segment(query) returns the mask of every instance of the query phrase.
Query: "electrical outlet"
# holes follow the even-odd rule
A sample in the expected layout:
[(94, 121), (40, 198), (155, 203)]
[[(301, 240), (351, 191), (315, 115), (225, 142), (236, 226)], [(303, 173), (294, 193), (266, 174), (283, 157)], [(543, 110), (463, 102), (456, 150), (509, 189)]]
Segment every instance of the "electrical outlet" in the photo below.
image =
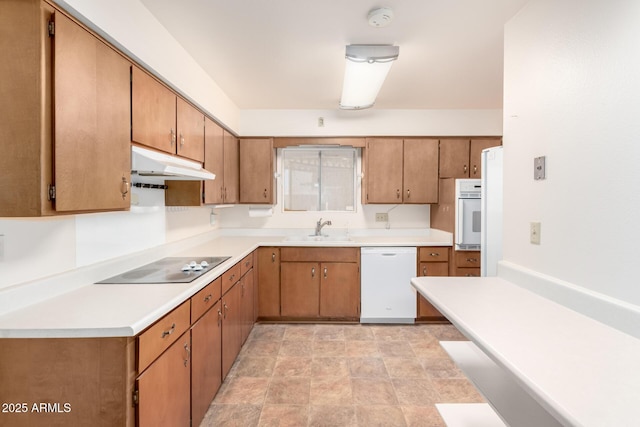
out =
[(377, 222), (388, 222), (388, 213), (376, 213), (375, 220)]
[(539, 222), (531, 222), (530, 225), (530, 243), (539, 245), (540, 243), (541, 223)]

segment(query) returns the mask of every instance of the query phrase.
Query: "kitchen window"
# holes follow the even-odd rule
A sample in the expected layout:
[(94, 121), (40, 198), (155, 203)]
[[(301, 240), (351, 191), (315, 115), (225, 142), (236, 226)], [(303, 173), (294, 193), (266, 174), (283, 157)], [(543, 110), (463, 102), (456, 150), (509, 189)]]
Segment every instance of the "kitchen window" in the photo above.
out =
[(291, 147), (282, 150), (283, 164), (283, 183), (284, 211), (355, 211), (356, 183), (356, 162), (357, 156), (356, 149), (351, 147)]

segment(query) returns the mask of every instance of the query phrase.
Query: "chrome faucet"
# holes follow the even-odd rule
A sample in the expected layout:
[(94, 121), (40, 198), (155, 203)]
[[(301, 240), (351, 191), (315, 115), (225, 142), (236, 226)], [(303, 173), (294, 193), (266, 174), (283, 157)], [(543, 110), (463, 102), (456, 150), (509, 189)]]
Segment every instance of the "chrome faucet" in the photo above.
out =
[(320, 218), (316, 224), (315, 233), (316, 236), (320, 236), (322, 228), (326, 225), (332, 225), (331, 221), (330, 220), (322, 222), (322, 218)]

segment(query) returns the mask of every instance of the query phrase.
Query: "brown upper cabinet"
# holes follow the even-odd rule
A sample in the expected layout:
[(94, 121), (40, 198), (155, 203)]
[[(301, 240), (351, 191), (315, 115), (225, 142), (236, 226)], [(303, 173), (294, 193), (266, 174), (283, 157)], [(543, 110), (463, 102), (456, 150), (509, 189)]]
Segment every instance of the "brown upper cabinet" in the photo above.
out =
[(0, 186), (0, 216), (36, 216), (93, 211), (126, 210), (130, 205), (130, 136), (129, 132), (130, 104), (129, 84), (130, 62), (96, 36), (58, 10), (44, 2), (31, 0), (15, 2), (0, 2), (0, 23), (3, 35), (0, 39), (0, 49), (7, 60), (0, 67), (0, 78), (4, 102), (0, 102), (0, 114), (3, 118), (3, 140), (0, 167), (2, 179)]
[(232, 204), (238, 202), (239, 174), (239, 148), (238, 139), (208, 118), (205, 118), (205, 161), (204, 165), (205, 169), (215, 174), (217, 178), (213, 181), (208, 181), (204, 183), (204, 204), (210, 204), (223, 203)]
[(436, 203), (438, 199), (438, 139), (370, 138), (366, 140), (365, 154), (363, 203), (392, 203), (419, 204)]
[(501, 145), (501, 138), (479, 138), (477, 139), (449, 139), (441, 140), (440, 145), (440, 178), (481, 178), (481, 153), (483, 149)]
[(181, 98), (153, 77), (139, 68), (134, 66), (132, 71), (131, 82), (132, 127), (131, 136), (133, 141), (171, 154), (176, 154), (200, 162), (204, 162), (204, 114)]
[(273, 146), (273, 142), (271, 138), (241, 138), (239, 142), (240, 164), (240, 203), (257, 204), (275, 204), (274, 166), (275, 156)]

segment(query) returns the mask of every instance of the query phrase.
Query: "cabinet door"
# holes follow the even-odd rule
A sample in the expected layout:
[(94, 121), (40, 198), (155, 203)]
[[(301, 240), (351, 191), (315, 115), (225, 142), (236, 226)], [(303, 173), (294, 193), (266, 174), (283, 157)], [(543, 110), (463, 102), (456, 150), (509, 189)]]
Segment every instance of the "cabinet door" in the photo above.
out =
[(469, 155), (470, 143), (468, 139), (448, 139), (440, 141), (440, 169), (439, 178), (469, 178)]
[(238, 203), (239, 197), (239, 144), (237, 138), (225, 130), (223, 131), (224, 145), (224, 203)]
[(272, 143), (272, 139), (268, 138), (256, 138), (252, 139), (240, 139), (239, 144), (240, 166), (240, 203), (269, 204), (274, 204), (275, 200), (273, 188), (273, 168), (274, 156)]
[(132, 141), (164, 151), (172, 154), (176, 154), (176, 95), (145, 72), (134, 66), (132, 71), (131, 84), (131, 104), (132, 108), (131, 125)]
[(224, 131), (220, 126), (205, 116), (205, 151), (204, 168), (217, 176), (214, 181), (204, 181), (204, 204), (218, 204), (224, 202), (224, 145)]
[[(449, 266), (448, 262), (420, 262), (419, 269), (419, 276), (449, 276)], [(444, 316), (431, 304), (425, 299), (422, 295), (418, 294), (418, 318), (430, 320), (444, 320)]]
[(241, 327), (241, 343), (245, 342), (253, 326), (254, 290), (253, 269), (251, 269), (242, 277), (239, 285), (241, 286), (241, 300), (240, 304), (242, 313)]
[(167, 425), (190, 427), (190, 374), (191, 370), (190, 347), (190, 335), (187, 331), (173, 344), (143, 373), (137, 378), (137, 387), (139, 399), (138, 408), (138, 427)]
[(403, 141), (400, 139), (367, 139), (366, 144), (366, 153), (365, 174), (366, 188), (365, 203), (402, 203), (403, 173)]
[(403, 203), (418, 203), (425, 204), (438, 202), (438, 173), (439, 151), (439, 141), (435, 139), (411, 139), (404, 140), (403, 183)]
[(280, 248), (260, 247), (257, 251), (257, 261), (258, 277), (257, 282), (258, 304), (258, 318), (265, 318), (280, 317)]
[(321, 271), (320, 304), (320, 316), (325, 317), (348, 318), (355, 318), (359, 317), (360, 298), (360, 280), (358, 263), (322, 263), (320, 266)]
[(207, 411), (210, 404), (218, 390), (222, 381), (221, 349), (222, 329), (222, 319), (221, 304), (219, 300), (214, 306), (205, 313), (203, 317), (194, 324), (191, 329), (192, 357), (191, 394), (192, 399), (191, 408), (192, 425), (199, 425)]
[(489, 148), (501, 145), (500, 139), (472, 139), (470, 145), (470, 178), (481, 178), (481, 154), (483, 150)]
[(178, 135), (177, 146), (177, 154), (184, 157), (200, 162), (204, 162), (204, 114), (181, 98), (177, 98), (176, 115), (177, 137)]
[(438, 203), (430, 205), (431, 223), (431, 227), (452, 233), (454, 232), (455, 224), (455, 178), (445, 178), (443, 179), (439, 179), (439, 188)]
[(320, 281), (320, 264), (311, 262), (283, 262), (281, 265), (281, 316), (304, 318), (313, 318), (318, 317), (319, 313)]
[(223, 296), (221, 301), (222, 305), (223, 320), (222, 333), (222, 379), (226, 378), (240, 350), (242, 344), (241, 341), (241, 296), (240, 298), (241, 287), (236, 284)]
[(129, 85), (130, 63), (116, 52), (78, 25), (60, 13), (55, 13), (54, 60), (54, 167), (56, 194), (54, 208), (58, 211), (109, 210), (127, 209), (130, 204), (129, 186), (130, 176), (130, 143), (129, 128), (130, 116)]

